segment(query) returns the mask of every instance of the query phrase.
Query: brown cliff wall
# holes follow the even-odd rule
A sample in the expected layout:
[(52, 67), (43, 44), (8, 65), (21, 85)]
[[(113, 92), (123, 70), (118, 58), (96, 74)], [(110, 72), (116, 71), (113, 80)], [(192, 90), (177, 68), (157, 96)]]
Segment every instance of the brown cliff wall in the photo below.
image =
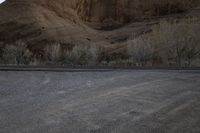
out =
[(132, 20), (146, 17), (163, 15), (185, 11), (193, 7), (198, 6), (199, 2), (199, 0), (7, 0), (10, 2), (21, 2), (21, 1), (29, 3), (36, 3), (45, 7), (55, 12), (62, 17), (70, 16), (74, 15), (74, 16), (78, 15), (81, 19), (87, 22), (95, 24), (102, 24), (106, 23), (115, 24), (122, 24), (128, 22)]
[(185, 11), (193, 7), (198, 5), (198, 0), (147, 0), (84, 0), (84, 2), (82, 2), (81, 9), (78, 10), (78, 14), (80, 15), (82, 19), (88, 22), (94, 23), (98, 23), (102, 24), (111, 23), (122, 24), (130, 21), (136, 19), (153, 16), (167, 15), (168, 14), (177, 13)]

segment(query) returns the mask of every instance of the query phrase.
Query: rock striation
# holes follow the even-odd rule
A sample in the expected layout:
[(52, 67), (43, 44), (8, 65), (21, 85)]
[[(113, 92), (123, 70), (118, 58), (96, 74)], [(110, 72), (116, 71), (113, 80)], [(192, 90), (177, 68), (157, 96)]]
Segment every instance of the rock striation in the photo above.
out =
[[(141, 21), (145, 18), (150, 18), (153, 16), (159, 16), (183, 12), (188, 10), (199, 5), (199, 0), (5, 0), (7, 1), (0, 5), (0, 46), (3, 47), (3, 44), (8, 44), (20, 40), (26, 41), (30, 46), (32, 48), (40, 48), (42, 44), (46, 44), (50, 42), (56, 42), (58, 41), (64, 44), (68, 45), (69, 43), (80, 44), (96, 43), (98, 42), (106, 45), (111, 43), (107, 41), (110, 35), (123, 32), (103, 32), (102, 30), (112, 30), (125, 25), (130, 22)], [(123, 33), (125, 36), (128, 32), (124, 29)], [(115, 39), (118, 40), (126, 40), (124, 39)], [(115, 37), (110, 37), (111, 38), (117, 38)], [(101, 29), (100, 31), (96, 29)]]
[(25, 4), (33, 5), (42, 7), (55, 13), (59, 16), (66, 19), (74, 19), (77, 17), (86, 22), (93, 24), (106, 25), (111, 26), (117, 24), (123, 24), (131, 21), (135, 19), (137, 19), (154, 16), (158, 16), (170, 14), (175, 13), (179, 13), (185, 11), (198, 5), (199, 4), (199, 0), (55, 0), (7, 0), (7, 3), (14, 4), (21, 4), (21, 6)]

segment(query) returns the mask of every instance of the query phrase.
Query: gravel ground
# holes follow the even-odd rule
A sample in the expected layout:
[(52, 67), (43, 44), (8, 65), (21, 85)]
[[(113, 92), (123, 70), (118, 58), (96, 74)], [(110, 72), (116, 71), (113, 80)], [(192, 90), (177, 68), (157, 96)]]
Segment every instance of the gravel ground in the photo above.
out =
[(130, 70), (102, 72), (34, 72), (0, 72), (0, 133), (200, 133), (200, 71), (184, 70), (186, 71), (170, 70)]

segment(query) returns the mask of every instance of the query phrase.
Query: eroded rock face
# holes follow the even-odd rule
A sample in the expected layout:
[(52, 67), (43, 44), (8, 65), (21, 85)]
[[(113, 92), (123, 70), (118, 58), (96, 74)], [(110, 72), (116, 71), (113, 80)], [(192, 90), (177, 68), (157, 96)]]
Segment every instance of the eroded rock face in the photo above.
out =
[(168, 14), (180, 12), (184, 11), (199, 5), (199, 0), (5, 0), (7, 1), (0, 6), (0, 42), (4, 42), (9, 40), (12, 42), (21, 39), (25, 39), (31, 42), (36, 42), (38, 45), (42, 39), (44, 41), (57, 40), (65, 42), (70, 40), (75, 41), (80, 41), (87, 44), (88, 39), (84, 39), (92, 34), (96, 37), (100, 36), (96, 31), (89, 27), (84, 24), (86, 23), (93, 27), (105, 30), (106, 29), (114, 29), (127, 23), (135, 20), (148, 17)]
[(178, 13), (186, 10), (197, 5), (199, 0), (58, 0), (54, 1), (50, 0), (46, 0), (49, 5), (53, 5), (53, 6), (57, 5), (57, 9), (59, 10), (63, 9), (66, 13), (69, 7), (70, 8), (71, 8), (77, 12), (81, 19), (87, 22), (95, 24), (106, 24), (104, 25), (121, 24), (126, 23), (134, 19), (136, 19), (146, 17), (164, 15), (174, 13)]
[(86, 22), (93, 24), (99, 24), (110, 26), (118, 24), (123, 24), (135, 19), (138, 19), (146, 17), (164, 15), (172, 13), (176, 13), (184, 11), (199, 4), (199, 0), (7, 0), (10, 2), (20, 2), (35, 3), (39, 5), (41, 5), (55, 12), (62, 17), (70, 16), (74, 15), (75, 17), (76, 15), (80, 18)]
[(80, 8), (78, 11), (78, 13), (81, 17), (84, 20), (88, 22), (94, 23), (107, 24), (109, 27), (109, 24), (123, 24), (135, 19), (139, 19), (145, 17), (156, 16), (169, 14), (174, 13), (178, 13), (186, 10), (198, 4), (198, 0), (147, 0), (82, 0)]

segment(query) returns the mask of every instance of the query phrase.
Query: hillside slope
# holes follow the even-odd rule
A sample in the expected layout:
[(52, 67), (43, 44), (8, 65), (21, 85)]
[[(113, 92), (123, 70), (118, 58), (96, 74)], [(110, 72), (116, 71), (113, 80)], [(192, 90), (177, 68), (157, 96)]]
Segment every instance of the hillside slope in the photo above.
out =
[(158, 23), (163, 19), (171, 20), (192, 17), (192, 16), (199, 17), (199, 10), (191, 10), (199, 6), (199, 0), (159, 0), (149, 0), (148, 2), (144, 0), (74, 0), (8, 0), (6, 2), (0, 5), (0, 48), (3, 49), (6, 45), (13, 44), (18, 41), (22, 41), (26, 44), (28, 49), (36, 56), (40, 55), (43, 56), (44, 50), (47, 44), (58, 43), (62, 45), (62, 47), (70, 48), (76, 45), (97, 45), (102, 46), (108, 50), (105, 51), (111, 51), (123, 48), (127, 40), (134, 34), (141, 34), (150, 31), (152, 26)]

